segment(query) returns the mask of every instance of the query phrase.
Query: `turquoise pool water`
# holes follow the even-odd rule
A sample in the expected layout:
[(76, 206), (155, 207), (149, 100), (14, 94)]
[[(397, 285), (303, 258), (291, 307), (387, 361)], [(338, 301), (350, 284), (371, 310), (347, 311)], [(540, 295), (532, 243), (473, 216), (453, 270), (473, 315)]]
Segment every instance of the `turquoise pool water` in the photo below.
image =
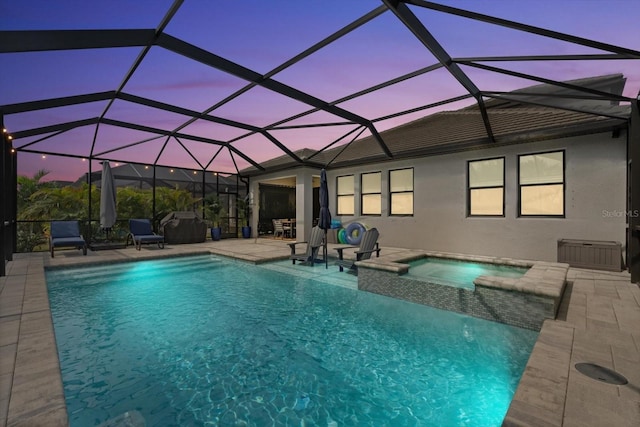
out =
[(410, 267), (408, 272), (405, 277), (421, 280), (427, 280), (431, 282), (452, 286), (474, 289), (473, 279), (481, 275), (485, 275), (517, 278), (523, 276), (529, 268), (525, 268), (503, 265), (462, 261), (442, 258), (430, 257), (409, 262)]
[[(148, 426), (415, 426), (500, 426), (538, 333), (390, 298), (284, 274), (268, 266), (258, 266), (206, 256), (159, 260), (47, 271), (50, 300), (68, 410), (71, 426), (93, 426), (129, 411), (139, 411)], [(311, 267), (299, 266), (306, 273)]]

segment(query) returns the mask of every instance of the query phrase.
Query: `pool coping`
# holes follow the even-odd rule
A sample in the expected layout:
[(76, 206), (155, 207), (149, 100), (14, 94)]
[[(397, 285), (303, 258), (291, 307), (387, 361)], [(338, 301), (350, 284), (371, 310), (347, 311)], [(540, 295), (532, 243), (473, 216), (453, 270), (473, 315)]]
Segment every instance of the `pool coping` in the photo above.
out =
[[(503, 424), (507, 426), (598, 426), (602, 425), (637, 426), (640, 420), (640, 341), (637, 325), (640, 318), (640, 287), (630, 282), (628, 273), (615, 273), (571, 268), (568, 277), (569, 283), (557, 319), (545, 321)], [(137, 259), (149, 259), (169, 253), (143, 249), (142, 254), (129, 247), (128, 251), (101, 251), (92, 259), (64, 251), (52, 261), (47, 254), (14, 254), (14, 261), (7, 264), (7, 276), (0, 277), (0, 368), (0, 426), (68, 426), (67, 415), (45, 279), (45, 266), (62, 265), (77, 266), (94, 262), (101, 263)], [(286, 259), (290, 250), (285, 242), (260, 241), (252, 248), (245, 242), (208, 243), (172, 250), (170, 254), (203, 251), (236, 258), (233, 253), (242, 252), (255, 259)], [(572, 367), (576, 361), (594, 361), (623, 373), (635, 387), (614, 386), (587, 379)], [(390, 258), (411, 254), (412, 249), (382, 248)]]

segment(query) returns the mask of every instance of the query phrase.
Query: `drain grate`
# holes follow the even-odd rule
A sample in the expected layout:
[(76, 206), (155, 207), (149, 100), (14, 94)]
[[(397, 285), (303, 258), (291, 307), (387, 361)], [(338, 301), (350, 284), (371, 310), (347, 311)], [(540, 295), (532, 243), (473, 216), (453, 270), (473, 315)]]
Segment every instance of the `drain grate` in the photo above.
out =
[(588, 363), (578, 363), (574, 366), (579, 372), (593, 379), (604, 382), (608, 384), (619, 385), (624, 385), (628, 383), (628, 380), (622, 375), (610, 369), (596, 364)]

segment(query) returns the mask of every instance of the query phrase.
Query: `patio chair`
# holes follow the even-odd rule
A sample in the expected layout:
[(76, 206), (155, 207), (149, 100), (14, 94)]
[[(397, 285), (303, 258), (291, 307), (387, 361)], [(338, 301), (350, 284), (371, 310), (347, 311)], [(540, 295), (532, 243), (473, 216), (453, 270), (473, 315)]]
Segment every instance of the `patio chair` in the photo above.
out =
[[(344, 267), (350, 270), (348, 271), (357, 275), (357, 267), (356, 262), (370, 259), (372, 254), (375, 252), (378, 258), (381, 250), (378, 243), (379, 233), (376, 228), (372, 228), (365, 231), (363, 235), (359, 246), (344, 246), (335, 248), (338, 252), (338, 259), (335, 264), (339, 266), (340, 271), (344, 271)], [(344, 259), (344, 250), (351, 248), (359, 248), (355, 253), (356, 257), (355, 259)]]
[(164, 237), (153, 232), (150, 220), (146, 219), (129, 219), (129, 225), (130, 233), (127, 235), (126, 246), (128, 246), (130, 241), (134, 244), (137, 250), (141, 250), (141, 245), (146, 244), (157, 243), (159, 248), (164, 248)]
[(272, 219), (274, 230), (274, 239), (275, 237), (276, 239), (279, 234), (284, 240), (284, 229), (283, 224), (281, 219)]
[(87, 255), (87, 244), (79, 230), (79, 223), (75, 219), (70, 221), (51, 221), (49, 243), (51, 257), (54, 258), (54, 249), (57, 247), (73, 247), (83, 250), (83, 255)]
[[(324, 234), (323, 230), (316, 226), (312, 228), (310, 237), (308, 241), (305, 241), (288, 243), (291, 249), (291, 254), (289, 258), (294, 265), (298, 261), (304, 264), (310, 264), (313, 266), (319, 250), (323, 243), (323, 238)], [(306, 251), (303, 253), (296, 253), (296, 245), (306, 244)]]
[(282, 222), (284, 232), (283, 237), (291, 238), (295, 237), (294, 233), (295, 227), (295, 219), (283, 219)]

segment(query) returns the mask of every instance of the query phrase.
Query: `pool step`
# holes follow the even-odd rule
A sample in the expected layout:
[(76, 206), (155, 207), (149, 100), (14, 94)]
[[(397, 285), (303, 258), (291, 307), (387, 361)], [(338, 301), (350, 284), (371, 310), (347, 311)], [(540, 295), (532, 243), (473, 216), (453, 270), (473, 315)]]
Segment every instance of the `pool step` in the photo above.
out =
[(146, 278), (171, 275), (177, 275), (186, 270), (194, 271), (194, 269), (205, 270), (209, 270), (219, 263), (222, 265), (222, 261), (218, 257), (208, 256), (168, 259), (151, 261), (129, 262), (109, 264), (101, 266), (97, 266), (67, 269), (54, 270), (47, 273), (53, 277), (56, 282), (66, 282), (65, 277), (70, 282), (81, 283), (87, 285), (104, 282), (104, 278), (108, 277), (118, 281), (126, 280), (130, 280), (130, 275)]
[[(230, 262), (241, 262), (235, 261), (223, 260), (213, 255), (201, 255), (203, 256), (167, 258), (160, 260), (115, 263), (88, 267), (58, 269), (52, 270), (47, 273), (52, 279), (51, 281), (64, 286), (74, 285), (89, 286), (104, 283), (106, 277), (112, 283), (129, 283), (136, 280), (148, 280), (158, 277), (172, 276), (177, 277), (184, 271), (201, 271), (208, 274), (217, 265), (223, 266)], [(259, 267), (297, 277), (357, 290), (357, 279), (349, 274), (341, 273), (333, 266), (327, 270), (320, 264), (312, 267), (293, 265), (288, 261), (260, 264)]]
[(340, 273), (336, 267), (332, 266), (326, 270), (324, 266), (319, 264), (313, 267), (294, 265), (287, 261), (281, 262), (260, 264), (260, 267), (298, 277), (302, 279), (312, 280), (356, 290), (357, 290), (357, 278), (346, 273)]

